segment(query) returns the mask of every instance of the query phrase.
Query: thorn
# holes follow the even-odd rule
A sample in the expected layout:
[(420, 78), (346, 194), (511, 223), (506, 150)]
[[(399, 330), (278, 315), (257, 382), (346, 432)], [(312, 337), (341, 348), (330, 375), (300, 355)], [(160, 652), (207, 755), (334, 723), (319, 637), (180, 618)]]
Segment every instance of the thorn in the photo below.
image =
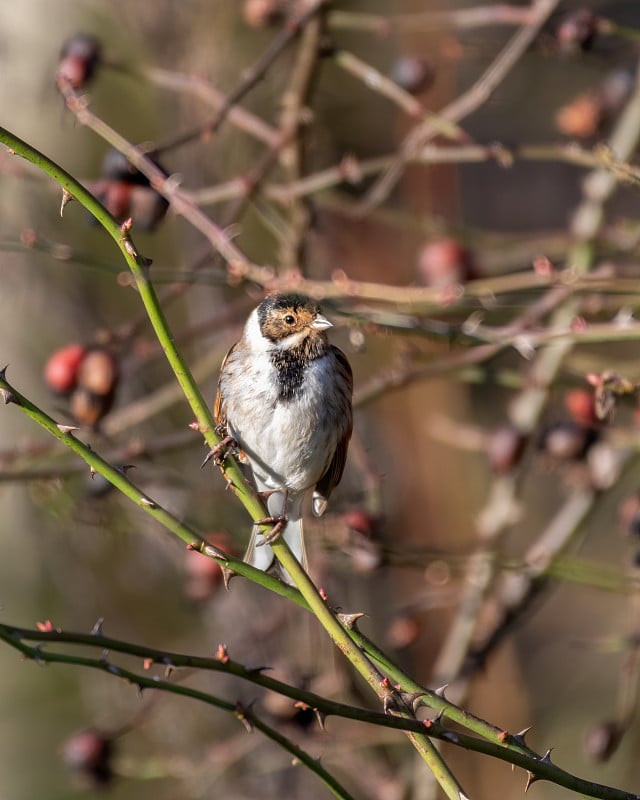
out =
[(526, 734), (531, 730), (532, 726), (528, 726), (516, 734), (512, 734), (511, 738), (518, 744), (522, 746), (527, 746), (525, 739)]
[(359, 619), (367, 615), (363, 612), (357, 612), (350, 614), (338, 613), (337, 616), (339, 620), (344, 626), (346, 628), (350, 630), (357, 630), (356, 624)]
[(211, 558), (220, 558), (224, 559), (227, 557), (225, 553), (212, 545), (207, 544), (201, 552), (205, 555)]
[(1, 369), (0, 370), (0, 380), (5, 381), (6, 381), (6, 369), (7, 371), (9, 365), (4, 365), (6, 366)]
[(140, 503), (144, 506), (151, 508), (156, 508), (156, 503), (153, 501), (145, 497), (141, 497), (140, 499)]
[(65, 208), (69, 202), (75, 200), (74, 196), (66, 189), (64, 187), (62, 190), (62, 198), (60, 208), (60, 217), (63, 218)]
[(246, 729), (248, 733), (252, 733), (254, 729), (252, 723), (246, 718), (245, 713), (245, 708), (239, 701), (236, 705), (236, 716)]
[(123, 242), (123, 246), (128, 255), (135, 260), (137, 260), (138, 256), (137, 250), (136, 250), (134, 245), (130, 239), (126, 238)]
[(90, 477), (93, 480), (96, 474), (96, 471), (93, 466), (90, 465), (90, 471), (89, 469)]
[(530, 787), (536, 782), (540, 780), (540, 777), (529, 771), (527, 773), (527, 778), (525, 786), (524, 792), (527, 793)]
[(136, 684), (136, 688), (139, 699), (142, 699), (143, 697), (143, 688), (140, 684)]
[(205, 467), (207, 463), (216, 457), (216, 453), (215, 448), (208, 452), (200, 466), (201, 470)]
[(414, 713), (423, 705), (422, 698), (424, 693), (420, 692), (414, 692), (410, 693), (401, 691), (398, 686), (396, 688), (401, 700), (406, 706), (411, 708)]
[(103, 636), (103, 631), (104, 617), (99, 617), (94, 624), (90, 632), (90, 635), (97, 636)]
[(225, 567), (220, 567), (222, 573), (224, 585), (226, 590), (229, 591), (229, 587), (231, 579), (239, 574), (232, 569)]
[(169, 664), (165, 666), (164, 675), (165, 679), (169, 679), (173, 672), (174, 672), (175, 668), (172, 664)]
[(4, 388), (0, 388), (0, 395), (2, 398), (5, 405), (13, 403), (17, 403), (17, 399), (14, 393), (9, 390)]
[(121, 225), (121, 231), (123, 236), (127, 236), (130, 232), (132, 228), (132, 217), (127, 217), (129, 218), (125, 219)]
[(385, 714), (389, 714), (393, 711), (397, 711), (397, 705), (395, 697), (390, 691), (388, 694), (386, 694), (383, 700), (383, 710)]
[(326, 727), (325, 723), (326, 719), (326, 713), (322, 712), (318, 709), (314, 707), (313, 711), (319, 726), (322, 732), (326, 734)]
[(445, 694), (446, 689), (448, 688), (449, 684), (445, 684), (440, 687), (434, 690), (434, 694), (441, 698), (446, 699)]
[(545, 763), (552, 764), (551, 757), (550, 758), (552, 750), (553, 749), (548, 749), (545, 753), (540, 760)]
[(61, 424), (57, 424), (57, 427), (63, 435), (71, 435), (75, 431), (79, 430), (78, 426), (65, 425)]
[(273, 668), (269, 666), (258, 666), (249, 668), (245, 667), (248, 673), (253, 674), (259, 675), (264, 672), (272, 670)]

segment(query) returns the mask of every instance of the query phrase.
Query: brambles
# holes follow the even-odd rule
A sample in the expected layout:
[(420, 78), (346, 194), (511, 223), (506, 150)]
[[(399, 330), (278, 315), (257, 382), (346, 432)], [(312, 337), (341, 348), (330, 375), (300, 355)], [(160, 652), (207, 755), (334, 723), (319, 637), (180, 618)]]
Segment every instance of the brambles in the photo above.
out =
[[(24, 181), (4, 222), (8, 269), (14, 245), (28, 261), (28, 283), (5, 295), (46, 301), (45, 337), (72, 302), (89, 303), (73, 321), (83, 341), (46, 374), (56, 396), (41, 423), (53, 436), (51, 448), (20, 439), (2, 446), (3, 481), (25, 480), (52, 505), (45, 533), (29, 551), (40, 580), (24, 589), (39, 602), (55, 601), (51, 584), (61, 585), (77, 608), (104, 606), (111, 633), (199, 654), (241, 659), (254, 679), (269, 679), (259, 666), (287, 664), (292, 693), (266, 716), (277, 732), (289, 735), (298, 713), (313, 719), (313, 703), (299, 694), (330, 666), (345, 682), (322, 692), (368, 709), (360, 678), (315, 634), (312, 643), (298, 622), (317, 595), (280, 586), (272, 575), (236, 579), (223, 594), (220, 567), (211, 559), (162, 541), (161, 525), (202, 551), (197, 531), (249, 524), (233, 493), (259, 518), (250, 487), (234, 470), (234, 453), (224, 460), (226, 484), (215, 468), (199, 474), (198, 435), (214, 438), (206, 412), (221, 355), (237, 336), (241, 305), (282, 287), (318, 298), (336, 323), (331, 340), (350, 349), (356, 375), (358, 439), (337, 507), (350, 510), (311, 524), (311, 564), (323, 590), (313, 610), (324, 623), (339, 609), (344, 630), (329, 629), (372, 687), (386, 720), (419, 723), (420, 686), (450, 683), (458, 706), (434, 704), (416, 740), (447, 796), (480, 796), (484, 781), (461, 789), (441, 761), (428, 761), (431, 732), (469, 738), (557, 783), (572, 782), (545, 756), (527, 753), (523, 737), (471, 720), (459, 709), (477, 705), (467, 670), (470, 652), (485, 666), (484, 680), (523, 726), (550, 732), (549, 747), (573, 737), (584, 697), (568, 692), (550, 730), (544, 719), (564, 672), (575, 672), (575, 637), (622, 636), (635, 583), (613, 550), (631, 551), (640, 526), (637, 502), (625, 524), (628, 542), (610, 536), (619, 494), (633, 488), (637, 431), (637, 226), (634, 214), (637, 140), (636, 75), (637, 43), (621, 46), (611, 26), (591, 12), (562, 17), (554, 48), (540, 49), (540, 33), (558, 19), (546, 0), (518, 4), (466, 3), (454, 8), (385, 11), (348, 4), (270, 3), (204, 4), (198, 21), (187, 6), (171, 21), (126, 3), (116, 24), (104, 26), (104, 50), (115, 57), (65, 61), (56, 79), (67, 103), (55, 96), (51, 71), (41, 82), (53, 97), (55, 116), (21, 87), (24, 107), (38, 110), (32, 139), (43, 151), (36, 161), (7, 138), (0, 160), (2, 186)], [(304, 779), (289, 774), (216, 720), (192, 734), (180, 694), (206, 688), (207, 701), (230, 704), (231, 726), (261, 718), (261, 690), (239, 688), (240, 661), (228, 674), (203, 675), (198, 665), (112, 642), (100, 643), (93, 668), (104, 671), (118, 696), (134, 691), (117, 677), (126, 664), (162, 691), (144, 691), (143, 703), (161, 711), (145, 721), (162, 746), (137, 767), (142, 778), (176, 769), (174, 793), (204, 792), (211, 773), (222, 795), (271, 797), (270, 783), (309, 796)], [(354, 717), (358, 755), (340, 760), (356, 796), (380, 796), (386, 765), (392, 764), (398, 795), (432, 790), (418, 769), (407, 769), (399, 734)], [(8, 420), (43, 404), (26, 393), (25, 364), (9, 352), (16, 387), (1, 385)], [(553, 111), (578, 90), (589, 95), (565, 129), (593, 137), (580, 146), (553, 136)], [(292, 730), (319, 767), (329, 770), (344, 751), (341, 722), (320, 745)], [(416, 667), (415, 679), (378, 656), (361, 632), (401, 650), (403, 662)], [(131, 502), (82, 503), (75, 476), (97, 496), (111, 486), (100, 467)], [(81, 696), (104, 722), (100, 672), (91, 672)], [(50, 185), (55, 177), (78, 195), (61, 222)], [(12, 550), (3, 553), (2, 604), (15, 608)], [(551, 617), (557, 656), (540, 668), (527, 642), (547, 642)], [(10, 230), (20, 195), (36, 188), (23, 235)], [(31, 180), (50, 153), (68, 173), (99, 178), (80, 186), (50, 164), (44, 181)], [(589, 701), (611, 691), (604, 658), (588, 687)], [(610, 755), (617, 730), (606, 723), (589, 749)], [(54, 653), (54, 632), (46, 629), (31, 659)], [(63, 642), (71, 658), (92, 645), (88, 634)], [(74, 430), (61, 407), (60, 395), (91, 430)], [(81, 202), (116, 242), (85, 226)], [(596, 480), (592, 464), (606, 449), (615, 456)], [(72, 462), (87, 439), (92, 473)], [(89, 173), (101, 146), (111, 147), (102, 172)], [(342, 74), (338, 53), (354, 55), (359, 69)], [(440, 584), (427, 575), (435, 559), (449, 578)], [(89, 186), (118, 224), (78, 190)], [(514, 795), (507, 769), (493, 793)], [(172, 225), (161, 226), (167, 206), (155, 189), (172, 198)], [(420, 54), (434, 58), (438, 84), (424, 98), (434, 74)], [(486, 693), (481, 700), (489, 715), (504, 718)], [(164, 347), (178, 382), (159, 358)], [(119, 413), (103, 417), (117, 393)], [(95, 340), (83, 324), (107, 330)], [(516, 624), (520, 631), (494, 659)], [(602, 90), (611, 64), (620, 70)], [(120, 371), (133, 385), (116, 388)], [(21, 645), (10, 629), (6, 646)], [(65, 283), (64, 303), (53, 295)]]

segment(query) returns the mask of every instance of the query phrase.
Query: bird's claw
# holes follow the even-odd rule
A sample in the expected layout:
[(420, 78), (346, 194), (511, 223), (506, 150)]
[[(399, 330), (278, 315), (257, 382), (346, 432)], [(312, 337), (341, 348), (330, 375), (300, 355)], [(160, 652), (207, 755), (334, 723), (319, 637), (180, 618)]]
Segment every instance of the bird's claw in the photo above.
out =
[(238, 447), (238, 443), (231, 435), (227, 435), (213, 448), (209, 451), (201, 465), (201, 470), (209, 461), (213, 460), (216, 465), (221, 466), (229, 452), (230, 451)]
[(255, 521), (255, 524), (259, 526), (266, 525), (274, 525), (268, 534), (264, 534), (262, 539), (256, 545), (256, 547), (260, 547), (278, 540), (282, 534), (284, 528), (287, 522), (287, 518), (283, 515), (278, 516), (271, 516)]

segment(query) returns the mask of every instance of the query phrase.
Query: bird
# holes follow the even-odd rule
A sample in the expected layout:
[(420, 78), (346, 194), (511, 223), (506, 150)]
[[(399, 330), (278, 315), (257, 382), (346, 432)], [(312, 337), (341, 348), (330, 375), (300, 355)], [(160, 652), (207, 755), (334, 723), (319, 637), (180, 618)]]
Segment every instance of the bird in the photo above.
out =
[[(239, 450), (241, 459), (250, 466), (257, 493), (265, 499), (270, 518), (306, 571), (308, 567), (303, 531), (302, 510), (305, 497), (312, 492), (312, 511), (317, 517), (324, 513), (331, 493), (342, 478), (353, 425), (352, 397), (353, 377), (348, 359), (339, 348), (329, 343), (326, 331), (333, 325), (320, 311), (318, 304), (307, 296), (291, 293), (274, 293), (267, 296), (249, 316), (240, 339), (229, 350), (221, 365), (214, 411), (216, 424), (231, 437)], [(272, 549), (262, 536), (260, 525), (254, 524), (249, 545), (244, 558), (246, 562), (264, 571), (277, 570), (285, 582), (293, 584), (288, 572), (277, 563)]]

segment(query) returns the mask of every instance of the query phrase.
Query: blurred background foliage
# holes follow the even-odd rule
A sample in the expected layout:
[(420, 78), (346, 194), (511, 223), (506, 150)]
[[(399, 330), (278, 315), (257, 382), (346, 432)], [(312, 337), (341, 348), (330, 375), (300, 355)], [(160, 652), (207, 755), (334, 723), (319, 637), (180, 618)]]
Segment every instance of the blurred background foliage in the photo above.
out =
[[(638, 791), (635, 653), (623, 640), (637, 631), (636, 543), (618, 533), (620, 508), (626, 502), (625, 530), (638, 528), (633, 498), (638, 486), (636, 413), (630, 404), (618, 410), (610, 436), (578, 412), (579, 436), (592, 427), (616, 454), (625, 446), (626, 468), (594, 501), (585, 524), (502, 640), (465, 675), (443, 673), (443, 645), (455, 619), (487, 498), (501, 468), (491, 445), (528, 365), (513, 347), (489, 361), (485, 372), (433, 376), (384, 393), (359, 408), (348, 470), (325, 519), (308, 523), (312, 572), (336, 606), (369, 614), (362, 627), (422, 683), (460, 681), (460, 700), (474, 712), (513, 731), (532, 725), (531, 744), (581, 776)], [(224, 641), (233, 658), (247, 664), (269, 664), (282, 679), (360, 704), (372, 702), (312, 620), (238, 577), (226, 593), (218, 576), (137, 510), (50, 442), (10, 407), (1, 414), (0, 599), (3, 621), (28, 627), (48, 618), (65, 629), (88, 631), (102, 617), (106, 634), (170, 650), (209, 655)], [(98, 430), (85, 434), (97, 450), (129, 455), (138, 485), (192, 525), (241, 554), (248, 534), (247, 517), (212, 470), (198, 468), (204, 454), (184, 399), (133, 419), (132, 406), (172, 382), (112, 243), (75, 203), (59, 218), (59, 196), (50, 181), (1, 154), (0, 177), (0, 342), (14, 384), (58, 419), (72, 421), (68, 399), (51, 394), (42, 371), (51, 354), (72, 342), (113, 349), (120, 373), (115, 403)], [(196, 76), (229, 93), (283, 24), (255, 25), (249, 2), (25, 0), (0, 6), (0, 93), (6, 126), (89, 184), (100, 182), (107, 145), (75, 121), (54, 86), (62, 43), (79, 31), (98, 37), (105, 57), (90, 86), (91, 109), (132, 142), (162, 142), (203, 122), (212, 112), (194, 93), (161, 88), (150, 69)], [(176, 697), (144, 695), (108, 676), (59, 667), (39, 668), (0, 647), (0, 796), (14, 799), (92, 797), (97, 789), (70, 771), (74, 731), (95, 728), (113, 741), (107, 788), (113, 798), (325, 797), (328, 793), (283, 754), (220, 713)], [(342, 269), (351, 279), (403, 286), (439, 283), (430, 271), (433, 258), (464, 265), (446, 285), (529, 270), (541, 254), (563, 269), (571, 243), (569, 221), (581, 197), (584, 169), (556, 161), (519, 161), (506, 169), (487, 157), (482, 163), (410, 166), (386, 203), (362, 216), (352, 212), (374, 179), (318, 192), (297, 208), (307, 215), (299, 265), (305, 276), (329, 279)], [(606, 139), (636, 78), (640, 13), (637, 1), (563, 2), (498, 91), (461, 125), (474, 142), (513, 146), (579, 140), (587, 149)], [(427, 73), (415, 96), (437, 111), (475, 81), (509, 39), (514, 26), (392, 28), (386, 35), (329, 26), (331, 49), (320, 63), (308, 101), (313, 116), (304, 131), (304, 172), (311, 174), (351, 156), (361, 160), (393, 153), (413, 122), (377, 90), (341, 68), (335, 52), (350, 52), (388, 76), (413, 67)], [(148, 232), (133, 215), (136, 244), (152, 260), (155, 285), (193, 284), (167, 311), (192, 367), (207, 358), (198, 379), (213, 399), (218, 364), (263, 291), (254, 285), (230, 285), (224, 264), (185, 220), (170, 213)], [(564, 502), (592, 482), (581, 444), (567, 456), (537, 450), (552, 425), (577, 421), (566, 393), (588, 389), (585, 374), (615, 367), (635, 381), (636, 342), (578, 346), (562, 371), (524, 457), (516, 517), (491, 553), (498, 570), (516, 567)], [(252, 700), (360, 796), (395, 800), (435, 796), (402, 736), (332, 719), (325, 734), (277, 699), (218, 675), (197, 675), (187, 680), (231, 699)], [(460, 346), (455, 337), (407, 333), (388, 325), (393, 309), (377, 317), (369, 306), (341, 298), (322, 305), (337, 324), (334, 340), (350, 354), (358, 391), (387, 370), (447, 357)], [(158, 160), (189, 189), (207, 188), (250, 173), (265, 145), (226, 122), (216, 134), (168, 149)], [(239, 219), (225, 222), (225, 203), (205, 207), (220, 224), (231, 224), (236, 244), (256, 263), (278, 265), (290, 209), (258, 195)], [(620, 185), (600, 233), (599, 256), (637, 276), (638, 188)], [(507, 765), (446, 746), (443, 752), (472, 798), (521, 796), (525, 779)], [(276, 126), (295, 52), (288, 47), (241, 105)], [(567, 14), (583, 8), (636, 31), (636, 38), (600, 36), (563, 44), (557, 30)], [(384, 15), (474, 7), (477, 2), (336, 2), (333, 9)], [(541, 295), (542, 289), (500, 294), (485, 310), (495, 325), (514, 319)], [(454, 332), (481, 303), (468, 299), (434, 310), (445, 334)], [(590, 296), (593, 320), (611, 320), (619, 306), (634, 311), (638, 297), (631, 291), (621, 298)], [(613, 728), (623, 715), (626, 732), (611, 760), (601, 760)], [(600, 98), (607, 79), (623, 86), (617, 106)], [(546, 800), (566, 791), (540, 782), (530, 792)], [(15, 480), (15, 469), (47, 471), (37, 480)], [(133, 323), (136, 335), (119, 336)]]

